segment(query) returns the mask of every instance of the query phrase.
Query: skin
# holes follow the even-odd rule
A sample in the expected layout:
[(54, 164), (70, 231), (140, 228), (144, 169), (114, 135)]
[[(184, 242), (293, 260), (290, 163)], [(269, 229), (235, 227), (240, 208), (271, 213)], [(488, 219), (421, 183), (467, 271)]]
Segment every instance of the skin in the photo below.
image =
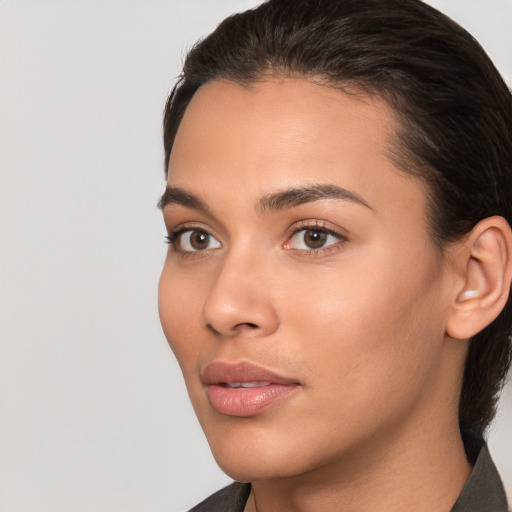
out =
[[(396, 124), (392, 110), (380, 99), (350, 95), (300, 79), (269, 79), (247, 87), (219, 80), (206, 84), (194, 95), (181, 123), (170, 157), (168, 186), (181, 188), (203, 201), (209, 211), (171, 201), (163, 209), (167, 231), (200, 230), (211, 234), (205, 250), (187, 245), (189, 232), (173, 239), (160, 280), (159, 307), (164, 332), (180, 364), (194, 408), (219, 466), (234, 479), (254, 483), (246, 511), (354, 511), (451, 510), (470, 472), (458, 430), (457, 402), (467, 344), (446, 334), (454, 300), (464, 283), (449, 251), (442, 254), (428, 236), (427, 199), (423, 183), (399, 171), (389, 156)], [(231, 417), (213, 410), (199, 375), (211, 361), (252, 362), (301, 384), (294, 394), (248, 418)], [(365, 202), (330, 197), (298, 205), (261, 209), (261, 199), (289, 188), (331, 184), (349, 191)], [(323, 247), (309, 249), (306, 242), (312, 230), (328, 230)]]

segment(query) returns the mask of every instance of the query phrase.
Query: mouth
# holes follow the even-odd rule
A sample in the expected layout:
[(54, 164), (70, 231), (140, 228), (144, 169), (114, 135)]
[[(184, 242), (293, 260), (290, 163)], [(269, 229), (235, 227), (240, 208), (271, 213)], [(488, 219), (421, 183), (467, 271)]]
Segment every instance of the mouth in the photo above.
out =
[(220, 383), (221, 386), (232, 389), (246, 388), (263, 387), (269, 386), (273, 383), (269, 382), (265, 382), (253, 381), (251, 382), (244, 382)]
[(202, 380), (207, 390), (207, 396), (212, 407), (219, 413), (230, 416), (247, 417), (256, 415), (265, 409), (287, 398), (300, 388), (300, 383), (292, 379), (277, 374), (265, 368), (248, 363), (241, 363), (233, 364), (221, 362), (215, 362), (208, 365), (201, 374)]

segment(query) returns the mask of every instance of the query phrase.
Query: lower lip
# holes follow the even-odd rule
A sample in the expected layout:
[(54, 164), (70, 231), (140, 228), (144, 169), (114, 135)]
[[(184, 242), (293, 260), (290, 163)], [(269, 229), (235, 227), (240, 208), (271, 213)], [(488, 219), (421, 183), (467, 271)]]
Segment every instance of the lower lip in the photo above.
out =
[(244, 388), (231, 388), (219, 385), (209, 385), (207, 389), (210, 403), (215, 410), (222, 414), (231, 416), (246, 417), (252, 416), (260, 412), (270, 406), (288, 397), (298, 389), (298, 385), (271, 384), (267, 386)]

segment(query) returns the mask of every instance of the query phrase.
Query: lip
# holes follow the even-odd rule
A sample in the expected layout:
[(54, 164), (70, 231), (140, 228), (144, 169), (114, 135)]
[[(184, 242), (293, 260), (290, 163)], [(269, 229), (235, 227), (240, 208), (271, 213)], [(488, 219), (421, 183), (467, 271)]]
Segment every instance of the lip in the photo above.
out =
[(268, 369), (245, 362), (239, 363), (213, 362), (206, 366), (201, 375), (203, 382), (207, 389), (207, 395), (210, 403), (217, 412), (230, 416), (247, 417), (255, 415), (272, 405), (285, 399), (299, 389), (300, 385), (297, 381), (280, 375)]

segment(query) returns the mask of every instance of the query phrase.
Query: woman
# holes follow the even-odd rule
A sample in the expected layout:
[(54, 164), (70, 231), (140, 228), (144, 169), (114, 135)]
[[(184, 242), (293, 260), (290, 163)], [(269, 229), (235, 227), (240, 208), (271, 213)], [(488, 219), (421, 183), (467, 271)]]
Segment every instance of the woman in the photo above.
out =
[(237, 482), (192, 509), (232, 511), (505, 511), (507, 506), (501, 482), (485, 446), (484, 434), (494, 415), (496, 401), (510, 363), (512, 251), (511, 216), (512, 96), (487, 56), (469, 34), (440, 13), (416, 0), (270, 0), (256, 9), (229, 18), (188, 54), (182, 77), (167, 102), (164, 127), (168, 184), (160, 202), (168, 232), (169, 250), (160, 283), (159, 308), (164, 331), (181, 367), (194, 408), (219, 466)]

